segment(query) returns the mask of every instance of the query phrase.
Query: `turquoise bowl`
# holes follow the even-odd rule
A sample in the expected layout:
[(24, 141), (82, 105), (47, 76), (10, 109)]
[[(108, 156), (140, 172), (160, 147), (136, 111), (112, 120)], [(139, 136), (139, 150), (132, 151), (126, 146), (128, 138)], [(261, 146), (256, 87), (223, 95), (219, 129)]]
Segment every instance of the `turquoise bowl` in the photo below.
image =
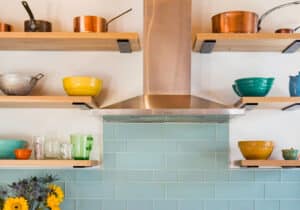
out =
[(27, 142), (23, 140), (7, 139), (0, 139), (0, 159), (14, 159), (16, 158), (14, 152), (15, 149), (25, 148), (27, 144)]
[(298, 160), (298, 150), (292, 149), (285, 149), (283, 150), (282, 151), (282, 155), (285, 160)]
[(269, 84), (273, 84), (273, 83), (275, 79), (276, 78), (271, 78), (255, 77), (252, 77), (248, 78), (243, 78), (236, 80), (235, 79), (235, 84), (239, 85), (244, 84), (254, 83), (257, 84), (263, 84), (267, 83)]
[(235, 81), (235, 83), (232, 87), (236, 94), (241, 97), (265, 97), (270, 91), (272, 87), (274, 82), (274, 78), (243, 78), (245, 79), (240, 79)]

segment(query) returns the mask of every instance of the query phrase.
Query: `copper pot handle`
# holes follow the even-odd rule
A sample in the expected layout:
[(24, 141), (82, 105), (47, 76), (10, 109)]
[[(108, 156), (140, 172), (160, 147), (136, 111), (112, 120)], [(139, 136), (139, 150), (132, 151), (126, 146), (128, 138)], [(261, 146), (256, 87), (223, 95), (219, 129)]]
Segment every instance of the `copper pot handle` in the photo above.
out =
[(300, 1), (293, 1), (295, 2), (291, 2), (280, 5), (275, 7), (271, 9), (266, 12), (259, 18), (257, 26), (257, 31), (259, 32), (261, 30), (261, 26), (262, 22), (265, 18), (267, 16), (271, 13), (275, 11), (289, 6), (296, 5), (300, 4)]
[(134, 9), (131, 8), (129, 9), (114, 17), (108, 21), (107, 20), (106, 27), (107, 28), (110, 23), (124, 15), (132, 11)]

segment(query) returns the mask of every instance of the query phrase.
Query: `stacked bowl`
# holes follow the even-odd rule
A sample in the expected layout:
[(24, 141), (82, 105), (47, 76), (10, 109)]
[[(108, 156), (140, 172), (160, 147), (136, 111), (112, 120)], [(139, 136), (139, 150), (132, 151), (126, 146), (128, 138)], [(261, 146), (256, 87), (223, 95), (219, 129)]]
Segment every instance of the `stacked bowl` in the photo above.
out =
[(244, 78), (236, 80), (235, 79), (235, 84), (232, 85), (233, 89), (238, 96), (243, 97), (263, 97), (267, 95), (270, 91), (273, 85), (275, 79), (273, 78), (253, 77), (251, 78)]

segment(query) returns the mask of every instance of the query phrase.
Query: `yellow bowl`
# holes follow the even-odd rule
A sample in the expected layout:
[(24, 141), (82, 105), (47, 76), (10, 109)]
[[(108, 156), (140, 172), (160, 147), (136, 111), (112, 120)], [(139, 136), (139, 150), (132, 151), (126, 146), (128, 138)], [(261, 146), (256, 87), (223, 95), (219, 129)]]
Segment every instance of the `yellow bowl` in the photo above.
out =
[(64, 89), (69, 96), (95, 96), (99, 95), (102, 89), (102, 80), (92, 77), (67, 77), (63, 79), (63, 85)]
[(274, 145), (272, 141), (239, 141), (238, 143), (240, 150), (242, 154), (246, 160), (267, 160), (271, 155), (273, 151)]

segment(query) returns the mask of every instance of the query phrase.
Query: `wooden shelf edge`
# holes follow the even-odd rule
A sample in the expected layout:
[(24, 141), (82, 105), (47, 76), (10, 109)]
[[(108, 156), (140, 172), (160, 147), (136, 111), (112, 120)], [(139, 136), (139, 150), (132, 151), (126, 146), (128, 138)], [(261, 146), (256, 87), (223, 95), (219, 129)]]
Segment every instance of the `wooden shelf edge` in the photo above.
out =
[(300, 160), (242, 160), (238, 162), (241, 167), (300, 167)]
[(61, 105), (71, 106), (71, 107), (75, 105), (82, 106), (88, 106), (85, 108), (93, 109), (98, 108), (98, 106), (97, 102), (94, 97), (86, 96), (0, 96), (0, 105), (5, 103), (6, 107), (10, 106), (14, 107), (16, 105), (22, 107), (22, 106), (27, 107), (28, 104), (30, 107), (34, 107), (42, 105), (47, 108), (48, 106), (50, 107), (53, 105), (57, 105), (58, 108)]
[(61, 168), (66, 167), (81, 168), (85, 168), (98, 166), (102, 163), (101, 162), (96, 160), (0, 160), (0, 167), (39, 167), (43, 168), (44, 167), (56, 167)]
[[(234, 104), (234, 107), (240, 108), (244, 108), (249, 105), (249, 106), (253, 105), (257, 106), (259, 104), (273, 104), (278, 103), (278, 104), (282, 103), (283, 104), (287, 104), (290, 106), (296, 105), (300, 103), (300, 97), (243, 97)], [(282, 109), (285, 109), (285, 107), (282, 107)]]

